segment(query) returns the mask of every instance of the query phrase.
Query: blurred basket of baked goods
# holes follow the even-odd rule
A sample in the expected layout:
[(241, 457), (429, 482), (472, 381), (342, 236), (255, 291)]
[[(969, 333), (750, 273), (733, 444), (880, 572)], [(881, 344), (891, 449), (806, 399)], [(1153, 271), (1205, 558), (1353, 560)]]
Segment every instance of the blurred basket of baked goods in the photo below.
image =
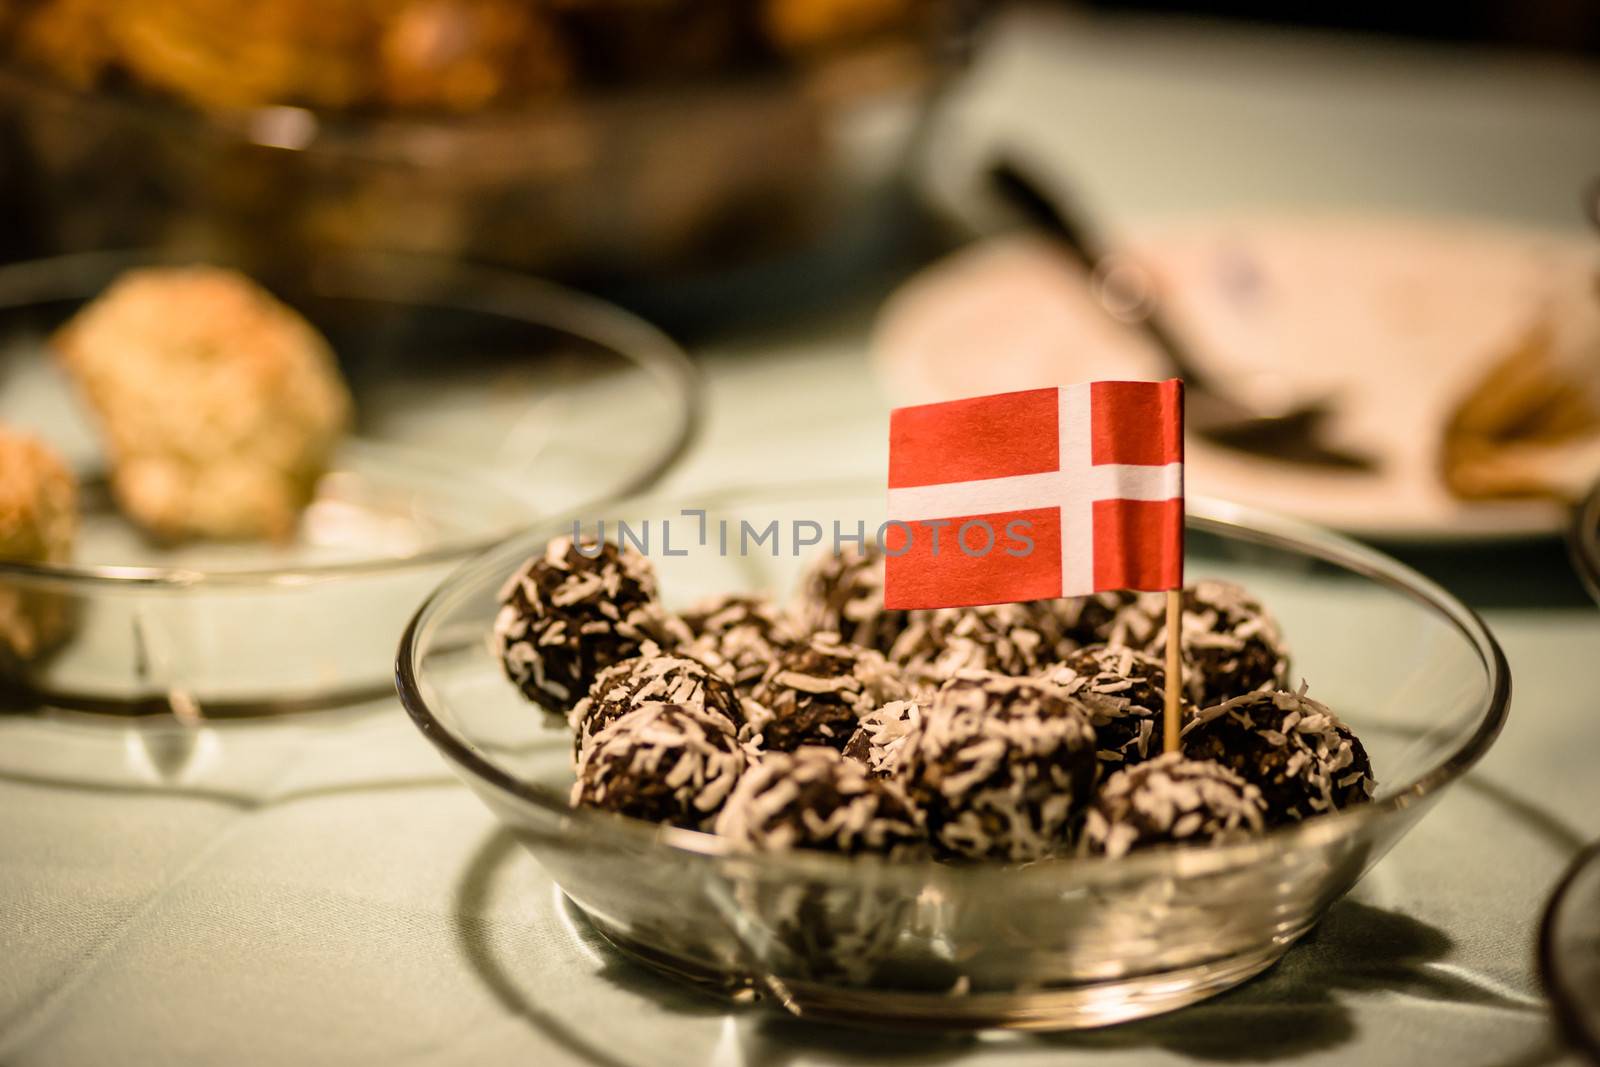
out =
[(0, 0), (0, 199), (11, 236), (6, 256), (137, 245), (172, 246), (229, 256), (263, 271), (293, 263), (305, 248), (421, 251), (523, 268), (599, 285), (654, 276), (709, 274), (783, 254), (854, 224), (896, 171), (926, 102), (972, 18), (971, 7), (940, 0), (393, 0)]

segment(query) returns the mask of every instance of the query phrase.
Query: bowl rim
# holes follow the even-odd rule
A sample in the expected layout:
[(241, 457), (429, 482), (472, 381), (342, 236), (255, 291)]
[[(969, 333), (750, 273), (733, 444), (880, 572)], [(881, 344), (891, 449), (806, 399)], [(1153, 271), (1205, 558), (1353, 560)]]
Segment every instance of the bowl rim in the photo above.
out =
[(1571, 511), (1567, 531), (1567, 543), (1573, 566), (1591, 596), (1600, 604), (1600, 481), (1597, 481)]
[[(580, 507), (633, 496), (650, 488), (684, 456), (703, 428), (706, 402), (703, 375), (680, 345), (643, 318), (594, 296), (539, 278), (509, 270), (407, 252), (328, 250), (307, 263), (300, 275), (313, 285), (341, 269), (409, 283), (448, 282), (448, 295), (424, 302), (403, 285), (386, 302), (399, 306), (449, 308), (556, 330), (606, 349), (648, 376), (670, 400), (674, 416), (665, 442), (623, 480)], [(0, 560), (0, 577), (54, 587), (242, 587), (299, 586), (426, 567), (471, 558), (547, 517), (535, 511), (483, 533), (457, 537), (409, 552), (324, 563), (230, 569), (181, 566), (52, 563)], [(48, 302), (94, 299), (83, 286), (84, 277), (112, 279), (131, 268), (209, 263), (228, 265), (226, 256), (182, 249), (139, 248), (72, 253), (0, 265), (0, 312)], [(433, 467), (427, 454), (350, 435), (341, 442), (341, 448), (367, 454), (393, 453), (420, 467)], [(493, 491), (493, 479), (482, 478), (485, 491)]]
[[(1186, 874), (1206, 874), (1249, 865), (1280, 851), (1329, 844), (1427, 799), (1475, 766), (1499, 735), (1508, 716), (1511, 694), (1510, 667), (1498, 642), (1478, 614), (1432, 580), (1388, 555), (1312, 524), (1214, 498), (1190, 496), (1186, 501), (1186, 526), (1266, 546), (1289, 549), (1355, 573), (1402, 594), (1448, 620), (1479, 655), (1488, 676), (1487, 692), (1473, 733), (1441, 761), (1387, 797), (1237, 841), (1200, 848), (1190, 845), (1161, 846), (1118, 857), (1068, 855), (1021, 867), (1003, 864), (950, 865), (919, 858), (892, 858), (871, 854), (845, 856), (817, 850), (754, 853), (712, 833), (655, 824), (608, 812), (567, 806), (504, 770), (451, 730), (429, 707), (415, 664), (420, 631), (445, 597), (463, 581), (477, 577), (477, 571), (532, 554), (548, 535), (529, 530), (454, 570), (426, 597), (406, 625), (397, 654), (395, 674), (397, 694), (410, 719), (460, 775), (571, 823), (573, 833), (593, 841), (613, 838), (636, 849), (659, 848), (669, 852), (835, 877), (862, 870), (963, 873), (1000, 871), (1009, 879), (1036, 877), (1056, 878), (1064, 870), (1126, 873), (1167, 868), (1180, 855)], [(706, 500), (747, 498), (756, 493), (861, 491), (869, 486), (859, 480), (795, 483), (782, 486), (733, 486), (706, 493)]]

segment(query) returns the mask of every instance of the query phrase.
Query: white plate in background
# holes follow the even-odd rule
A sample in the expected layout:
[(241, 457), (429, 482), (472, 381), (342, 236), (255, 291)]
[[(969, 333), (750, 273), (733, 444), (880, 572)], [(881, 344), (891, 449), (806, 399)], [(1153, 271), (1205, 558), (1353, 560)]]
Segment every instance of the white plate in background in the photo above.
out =
[[(1335, 397), (1337, 411), (1329, 427), (1330, 440), (1379, 459), (1374, 472), (1352, 472), (1280, 463), (1190, 440), (1187, 472), (1188, 489), (1294, 515), (1361, 536), (1388, 541), (1473, 541), (1551, 535), (1562, 530), (1567, 509), (1547, 500), (1492, 503), (1461, 501), (1448, 494), (1437, 473), (1442, 427), (1458, 401), (1563, 287), (1593, 286), (1600, 250), (1594, 242), (1558, 234), (1471, 223), (1411, 218), (1315, 216), (1197, 220), (1134, 234), (1128, 246), (1157, 277), (1166, 314), (1204, 363), (1243, 392)], [(913, 403), (1100, 378), (1166, 377), (1161, 359), (1134, 331), (1113, 321), (1092, 301), (1077, 270), (1042, 240), (1021, 236), (994, 239), (962, 250), (913, 278), (885, 305), (874, 336), (874, 365), (896, 403)]]

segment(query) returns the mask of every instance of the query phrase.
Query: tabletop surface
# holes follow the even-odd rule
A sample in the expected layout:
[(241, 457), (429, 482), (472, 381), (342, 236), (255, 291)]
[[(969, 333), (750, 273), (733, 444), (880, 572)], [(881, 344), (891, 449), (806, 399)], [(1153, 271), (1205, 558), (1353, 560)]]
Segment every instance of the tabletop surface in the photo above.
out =
[[(571, 915), (539, 866), (508, 839), (389, 700), (321, 715), (232, 723), (199, 736), (152, 734), (102, 722), (0, 716), (0, 1062), (15, 1065), (94, 1063), (445, 1063), (786, 1065), (861, 1062), (1271, 1061), (1530, 1065), (1567, 1060), (1534, 971), (1534, 934), (1544, 901), (1570, 856), (1600, 832), (1600, 611), (1584, 601), (1555, 544), (1537, 544), (1493, 553), (1418, 553), (1417, 561), (1478, 605), (1507, 650), (1516, 687), (1510, 724), (1489, 757), (1274, 969), (1240, 989), (1173, 1016), (1086, 1035), (926, 1037), (811, 1027), (767, 1011), (700, 999), (618, 956)], [(1354, 206), (1470, 214), (1575, 228), (1574, 190), (1591, 174), (1600, 73), (1552, 62), (1199, 26), (1100, 25), (1026, 13), (1010, 22), (983, 55), (967, 94), (952, 102), (951, 137), (933, 183), (958, 196), (961, 159), (985, 136), (1017, 139), (1082, 174), (1085, 191), (1112, 216), (1129, 219), (1250, 204)], [(882, 469), (884, 401), (872, 388), (864, 357), (871, 300), (811, 327), (709, 345), (711, 426), (672, 484), (685, 491), (780, 476), (870, 475)]]

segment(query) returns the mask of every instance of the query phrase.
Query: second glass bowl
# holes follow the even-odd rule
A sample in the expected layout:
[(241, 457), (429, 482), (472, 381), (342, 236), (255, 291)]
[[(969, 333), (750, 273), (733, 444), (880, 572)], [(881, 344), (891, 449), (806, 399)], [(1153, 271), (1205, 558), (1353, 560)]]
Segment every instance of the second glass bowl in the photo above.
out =
[(620, 947), (687, 980), (737, 993), (755, 991), (799, 1016), (949, 1028), (1002, 1027), (1056, 1029), (1101, 1026), (1177, 1008), (1228, 988), (1271, 965), (1408, 830), (1493, 742), (1507, 714), (1510, 682), (1504, 657), (1484, 625), (1456, 599), (1403, 565), (1332, 533), (1222, 504), (1190, 501), (1188, 559), (1191, 576), (1227, 578), (1249, 587), (1279, 616), (1293, 649), (1295, 669), (1363, 738), (1381, 785), (1372, 803), (1226, 847), (1164, 847), (1118, 859), (1060, 859), (1021, 868), (891, 861), (814, 852), (742, 854), (720, 837), (569, 807), (571, 740), (507, 683), (487, 644), (502, 581), (550, 538), (601, 518), (639, 523), (671, 521), (677, 554), (654, 559), (669, 608), (721, 591), (791, 591), (800, 565), (786, 538), (745, 555), (718, 553), (719, 536), (698, 537), (700, 508), (713, 531), (747, 522), (757, 531), (798, 520), (874, 529), (883, 518), (881, 486), (771, 486), (694, 499), (643, 498), (549, 522), (465, 566), (425, 602), (402, 639), (397, 670), (401, 697), (414, 721), (601, 933)]
[(415, 257), (381, 254), (326, 256), (293, 277), (265, 281), (331, 340), (355, 398), (356, 427), (321, 480), (292, 542), (161, 546), (144, 539), (115, 509), (104, 486), (104, 459), (85, 414), (48, 352), (48, 333), (126, 269), (187, 259), (139, 252), (64, 257), (0, 267), (0, 422), (35, 433), (59, 450), (82, 483), (82, 520), (73, 559), (62, 566), (0, 561), (0, 610), (19, 609), (51, 624), (49, 645), (23, 660), (0, 651), (0, 695), (7, 704), (109, 712), (165, 712), (211, 717), (340, 704), (389, 692), (394, 642), (417, 602), (452, 568), (543, 515), (646, 488), (675, 462), (697, 430), (701, 399), (699, 376), (681, 350), (652, 327), (599, 301), (522, 276)]

